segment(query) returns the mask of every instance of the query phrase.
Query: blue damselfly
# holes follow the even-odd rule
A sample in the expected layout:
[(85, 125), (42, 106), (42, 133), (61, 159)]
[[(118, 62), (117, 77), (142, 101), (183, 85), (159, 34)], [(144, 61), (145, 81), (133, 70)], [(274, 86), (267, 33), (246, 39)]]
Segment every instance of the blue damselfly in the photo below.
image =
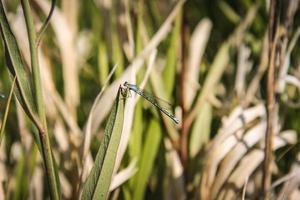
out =
[(168, 111), (160, 105), (155, 97), (142, 91), (139, 87), (133, 84), (131, 84), (127, 82), (125, 82), (124, 85), (127, 89), (133, 91), (139, 95), (141, 96), (148, 101), (158, 109), (173, 120), (174, 122), (178, 124), (179, 122), (179, 120), (173, 115)]

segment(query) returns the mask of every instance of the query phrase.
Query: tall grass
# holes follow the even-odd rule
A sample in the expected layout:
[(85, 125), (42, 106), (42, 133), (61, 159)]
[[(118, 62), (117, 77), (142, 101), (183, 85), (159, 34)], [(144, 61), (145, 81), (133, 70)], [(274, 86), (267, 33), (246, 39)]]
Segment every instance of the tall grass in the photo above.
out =
[[(267, 199), (300, 198), (299, 193), (299, 104), (300, 79), (298, 54), (299, 22), (296, 17), (299, 13), (298, 1), (285, 1), (271, 0), (268, 6), (265, 1), (252, 2), (248, 1), (231, 2), (219, 1), (212, 5), (210, 1), (131, 1), (127, 0), (119, 1), (71, 1), (23, 0), (19, 2), (1, 0), (0, 18), (2, 45), (0, 49), (1, 67), (0, 92), (6, 96), (0, 99), (0, 111), (1, 115), (0, 144), (0, 199), (187, 199)], [(172, 109), (180, 122), (178, 126), (141, 97), (129, 93), (122, 85), (126, 81), (132, 83), (173, 105)]]

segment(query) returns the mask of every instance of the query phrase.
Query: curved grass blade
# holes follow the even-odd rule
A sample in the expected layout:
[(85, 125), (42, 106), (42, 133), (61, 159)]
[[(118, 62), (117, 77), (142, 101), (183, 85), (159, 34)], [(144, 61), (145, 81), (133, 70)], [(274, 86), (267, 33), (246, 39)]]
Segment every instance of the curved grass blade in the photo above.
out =
[(15, 84), (16, 77), (15, 77), (12, 84), (9, 96), (8, 97), (6, 106), (4, 115), (0, 130), (0, 146), (2, 141), (4, 135), (4, 131), (7, 119), (10, 106), (11, 102), (11, 100)]
[(9, 25), (4, 8), (2, 1), (0, 1), (0, 18), (1, 32), (2, 38), (4, 42), (5, 52), (6, 59), (8, 68), (12, 76), (16, 76), (17, 93), (17, 97), (26, 113), (33, 121), (38, 127), (42, 127), (39, 121), (35, 116), (36, 107), (34, 106), (33, 93), (32, 95), (31, 82), (30, 77), (28, 71), (26, 71), (16, 39)]
[(56, 0), (52, 0), (51, 3), (51, 7), (48, 15), (45, 21), (40, 29), (38, 33), (37, 40), (36, 44), (37, 44), (38, 47), (40, 42), (41, 40), (41, 36), (42, 38), (43, 34), (47, 28), (50, 22), (50, 20), (53, 14), (55, 8), (56, 2)]
[(83, 187), (83, 190), (81, 198), (83, 200), (87, 200), (96, 199), (94, 200), (103, 199), (107, 199), (113, 171), (118, 148), (120, 141), (123, 125), (124, 114), (125, 96), (127, 95), (122, 93), (122, 88), (120, 87), (113, 107), (106, 126), (103, 139), (100, 145), (98, 152), (96, 156), (95, 163)]

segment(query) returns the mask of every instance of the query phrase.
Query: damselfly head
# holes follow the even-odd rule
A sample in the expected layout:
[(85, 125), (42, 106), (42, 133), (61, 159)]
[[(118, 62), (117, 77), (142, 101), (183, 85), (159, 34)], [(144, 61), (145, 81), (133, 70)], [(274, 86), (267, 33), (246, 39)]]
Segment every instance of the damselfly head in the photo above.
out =
[(127, 81), (123, 84), (126, 88), (128, 86), (128, 82)]

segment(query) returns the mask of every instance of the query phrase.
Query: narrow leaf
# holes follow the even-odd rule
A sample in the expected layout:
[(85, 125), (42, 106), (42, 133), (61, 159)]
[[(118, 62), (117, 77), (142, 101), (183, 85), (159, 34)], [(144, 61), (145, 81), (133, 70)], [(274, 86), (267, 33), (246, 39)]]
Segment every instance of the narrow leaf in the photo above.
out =
[(81, 199), (86, 200), (97, 199), (107, 199), (110, 185), (116, 157), (118, 148), (120, 141), (122, 131), (124, 114), (124, 107), (125, 99), (121, 91), (120, 87), (119, 90), (105, 129), (104, 136), (95, 159), (95, 163), (83, 187), (83, 191)]
[(0, 17), (1, 33), (5, 48), (6, 59), (9, 71), (14, 76), (16, 76), (16, 80), (18, 92), (17, 98), (23, 106), (24, 109), (29, 116), (35, 123), (38, 127), (40, 124), (35, 117), (34, 113), (35, 109), (31, 88), (31, 83), (29, 73), (25, 70), (25, 66), (21, 57), (21, 54), (16, 40), (10, 27), (5, 13), (4, 8), (2, 1), (0, 1)]
[(158, 152), (160, 143), (161, 141), (162, 134), (160, 125), (159, 121), (155, 120), (151, 120), (148, 131), (147, 132), (147, 137), (146, 137), (144, 146), (141, 158), (139, 170), (135, 179), (135, 183), (132, 189), (134, 189), (134, 195), (133, 199), (136, 200), (143, 199), (147, 184), (149, 180), (152, 170), (153, 172), (153, 166), (156, 164), (154, 163)]
[(209, 139), (210, 135), (210, 130), (212, 119), (212, 107), (210, 103), (206, 101), (203, 105), (201, 110), (196, 118), (195, 123), (192, 130), (191, 135), (189, 147), (190, 149), (190, 156), (191, 158), (195, 158), (205, 143), (207, 143)]
[(176, 71), (176, 67), (178, 60), (178, 54), (179, 44), (180, 40), (178, 39), (180, 36), (181, 27), (181, 23), (182, 13), (180, 12), (179, 11), (176, 17), (175, 25), (173, 29), (171, 38), (167, 54), (166, 66), (163, 72), (163, 75), (165, 87), (168, 99), (169, 100), (171, 96), (174, 87)]
[(5, 127), (7, 119), (10, 106), (12, 97), (13, 91), (15, 84), (15, 82), (16, 78), (14, 78), (11, 88), (9, 96), (7, 102), (4, 115), (1, 126), (0, 131), (0, 146), (4, 135), (4, 133)]

